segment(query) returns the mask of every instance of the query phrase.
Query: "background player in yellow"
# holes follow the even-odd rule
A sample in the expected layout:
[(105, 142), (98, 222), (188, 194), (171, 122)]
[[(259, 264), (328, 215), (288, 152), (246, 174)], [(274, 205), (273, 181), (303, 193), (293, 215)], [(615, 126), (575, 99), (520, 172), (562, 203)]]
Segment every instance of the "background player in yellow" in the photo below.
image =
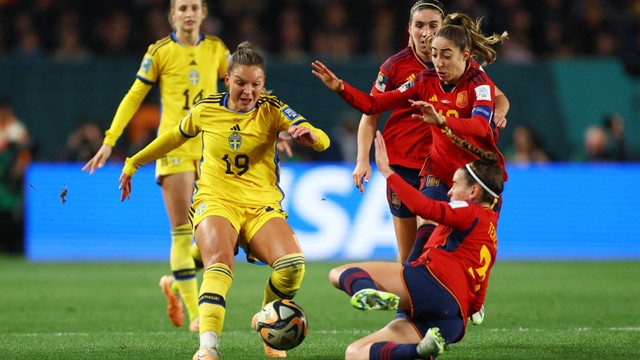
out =
[[(131, 191), (131, 178), (138, 167), (164, 155), (195, 136), (203, 139), (203, 155), (201, 161), (201, 176), (197, 181), (190, 215), (197, 244), (202, 256), (205, 269), (199, 297), (200, 325), (200, 348), (193, 359), (219, 359), (218, 339), (222, 330), (226, 308), (226, 295), (233, 280), (234, 258), (237, 247), (243, 247), (249, 258), (259, 260), (271, 266), (273, 271), (266, 285), (262, 305), (279, 298), (293, 299), (299, 288), (305, 271), (304, 256), (293, 231), (286, 221), (287, 216), (279, 204), (284, 196), (279, 186), (279, 162), (277, 149), (278, 133), (285, 130), (301, 145), (310, 146), (317, 151), (324, 151), (331, 141), (323, 131), (314, 127), (303, 117), (277, 98), (264, 91), (266, 77), (264, 59), (247, 42), (240, 44), (231, 58), (225, 82), (230, 92), (213, 95), (197, 103), (178, 126), (163, 134), (134, 156), (127, 159), (120, 180), (123, 200), (129, 198)], [(286, 357), (286, 352), (272, 349), (264, 345), (268, 357)]]
[[(82, 169), (92, 173), (103, 166), (111, 154), (114, 145), (152, 87), (158, 85), (162, 112), (158, 134), (162, 134), (175, 127), (197, 101), (218, 92), (218, 82), (227, 72), (229, 51), (219, 38), (201, 32), (200, 27), (207, 14), (207, 4), (202, 0), (170, 0), (169, 20), (174, 30), (170, 35), (149, 46), (133, 84), (119, 105), (111, 125), (107, 132), (102, 146), (96, 154)], [(167, 298), (167, 312), (174, 326), (182, 326), (184, 319), (182, 303), (170, 287), (173, 282), (186, 306), (190, 319), (189, 330), (198, 331), (197, 279), (194, 261), (190, 253), (190, 247), (193, 235), (188, 216), (195, 181), (198, 175), (198, 163), (201, 153), (201, 138), (193, 138), (156, 161), (156, 179), (161, 188), (171, 228), (171, 242), (170, 266), (174, 276), (163, 276), (160, 284)]]

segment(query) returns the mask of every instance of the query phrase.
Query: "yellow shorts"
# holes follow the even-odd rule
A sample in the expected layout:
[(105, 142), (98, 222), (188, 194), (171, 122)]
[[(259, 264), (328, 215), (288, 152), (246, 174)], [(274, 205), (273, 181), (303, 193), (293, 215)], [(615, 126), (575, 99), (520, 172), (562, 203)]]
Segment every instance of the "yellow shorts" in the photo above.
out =
[(197, 200), (192, 206), (189, 216), (193, 229), (205, 218), (211, 216), (219, 216), (228, 220), (239, 234), (238, 242), (238, 246), (242, 247), (250, 260), (255, 259), (250, 255), (249, 245), (250, 241), (266, 222), (274, 218), (281, 218), (286, 220), (288, 216), (286, 212), (282, 210), (279, 203), (257, 208), (248, 207), (233, 205), (219, 201), (209, 201)]
[(156, 160), (156, 166), (155, 177), (157, 182), (159, 183), (161, 177), (174, 174), (188, 172), (194, 172), (197, 180), (199, 177), (199, 173), (198, 160), (194, 159), (177, 157), (171, 156), (166, 156)]

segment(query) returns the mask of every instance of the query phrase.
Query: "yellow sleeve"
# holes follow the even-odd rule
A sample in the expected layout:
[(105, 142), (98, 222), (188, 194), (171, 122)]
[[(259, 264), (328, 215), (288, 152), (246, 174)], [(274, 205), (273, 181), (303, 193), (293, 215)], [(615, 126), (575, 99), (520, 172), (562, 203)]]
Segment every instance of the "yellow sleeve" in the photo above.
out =
[(310, 129), (318, 138), (316, 142), (312, 146), (313, 149), (318, 152), (326, 150), (330, 145), (330, 139), (326, 133), (322, 130), (313, 126), (309, 122), (305, 122), (299, 123), (298, 126), (306, 127)]
[(112, 121), (110, 128), (105, 133), (105, 138), (103, 142), (105, 144), (113, 147), (136, 112), (152, 87), (152, 85), (147, 84), (137, 78), (121, 102)]
[(180, 146), (187, 141), (191, 137), (184, 136), (178, 125), (172, 129), (163, 133), (148, 145), (133, 156), (125, 160), (125, 165), (123, 169), (123, 172), (130, 176), (133, 176), (139, 167), (157, 159), (165, 155), (174, 149)]

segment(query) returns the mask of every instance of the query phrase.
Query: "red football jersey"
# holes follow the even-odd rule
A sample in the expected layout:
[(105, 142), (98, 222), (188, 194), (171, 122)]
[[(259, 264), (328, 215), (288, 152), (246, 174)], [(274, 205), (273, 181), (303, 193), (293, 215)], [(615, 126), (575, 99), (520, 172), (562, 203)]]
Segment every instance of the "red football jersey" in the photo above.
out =
[[(412, 118), (411, 114), (418, 113), (408, 102), (402, 106), (395, 108), (387, 120), (382, 131), (387, 147), (390, 164), (403, 166), (409, 168), (418, 169), (422, 168), (424, 161), (431, 145), (431, 129), (429, 125), (421, 121)], [(389, 58), (381, 66), (377, 78), (370, 92), (373, 95), (395, 90), (406, 82), (414, 79), (417, 74), (426, 69), (433, 68), (433, 64), (424, 62), (417, 56), (413, 47), (407, 47)]]
[[(458, 135), (483, 150), (495, 152), (500, 157), (499, 164), (504, 172), (505, 182), (507, 178), (503, 157), (497, 147), (497, 129), (491, 120), (495, 104), (495, 85), (477, 63), (470, 62), (465, 73), (456, 85), (445, 89), (435, 70), (425, 70), (418, 74), (415, 79), (407, 82), (395, 90), (375, 95), (367, 95), (344, 82), (345, 89), (338, 94), (347, 102), (360, 111), (368, 114), (377, 113), (404, 106), (411, 100), (421, 100), (431, 102), (438, 111), (446, 117), (448, 126)], [(434, 175), (450, 187), (454, 171), (478, 157), (452, 143), (438, 127), (431, 125), (432, 133), (432, 143), (425, 161), (422, 173)]]
[(394, 174), (387, 179), (388, 183), (412, 212), (424, 218), (433, 220), (438, 224), (423, 249), (422, 255), (410, 265), (425, 264), (433, 275), (456, 299), (460, 307), (465, 325), (469, 315), (478, 311), (484, 302), (491, 268), (495, 262), (497, 253), (497, 232), (498, 214), (492, 210), (481, 205), (462, 201), (445, 202), (428, 199), (406, 182), (398, 174)]

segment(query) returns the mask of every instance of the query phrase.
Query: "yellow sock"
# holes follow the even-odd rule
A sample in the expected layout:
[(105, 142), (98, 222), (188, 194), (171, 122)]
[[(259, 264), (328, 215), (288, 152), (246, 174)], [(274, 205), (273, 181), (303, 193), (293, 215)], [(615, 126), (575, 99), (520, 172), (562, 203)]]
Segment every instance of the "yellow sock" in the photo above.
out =
[(226, 295), (233, 281), (233, 274), (229, 267), (222, 263), (216, 263), (206, 268), (203, 276), (203, 280), (200, 291), (199, 301), (200, 323), (200, 332), (201, 334), (207, 331), (213, 331), (219, 335), (222, 331), (226, 309)]
[(172, 230), (172, 242), (170, 258), (170, 266), (176, 281), (173, 282), (172, 290), (176, 286), (185, 305), (190, 321), (198, 317), (198, 290), (196, 273), (194, 260), (190, 253), (190, 249), (193, 236), (192, 229), (190, 224), (184, 224), (177, 227)]
[(265, 289), (263, 301), (263, 306), (268, 303), (277, 299), (292, 299), (296, 294), (301, 285), (305, 271), (305, 262), (303, 254), (298, 253), (283, 256), (274, 262), (273, 266), (273, 271)]

